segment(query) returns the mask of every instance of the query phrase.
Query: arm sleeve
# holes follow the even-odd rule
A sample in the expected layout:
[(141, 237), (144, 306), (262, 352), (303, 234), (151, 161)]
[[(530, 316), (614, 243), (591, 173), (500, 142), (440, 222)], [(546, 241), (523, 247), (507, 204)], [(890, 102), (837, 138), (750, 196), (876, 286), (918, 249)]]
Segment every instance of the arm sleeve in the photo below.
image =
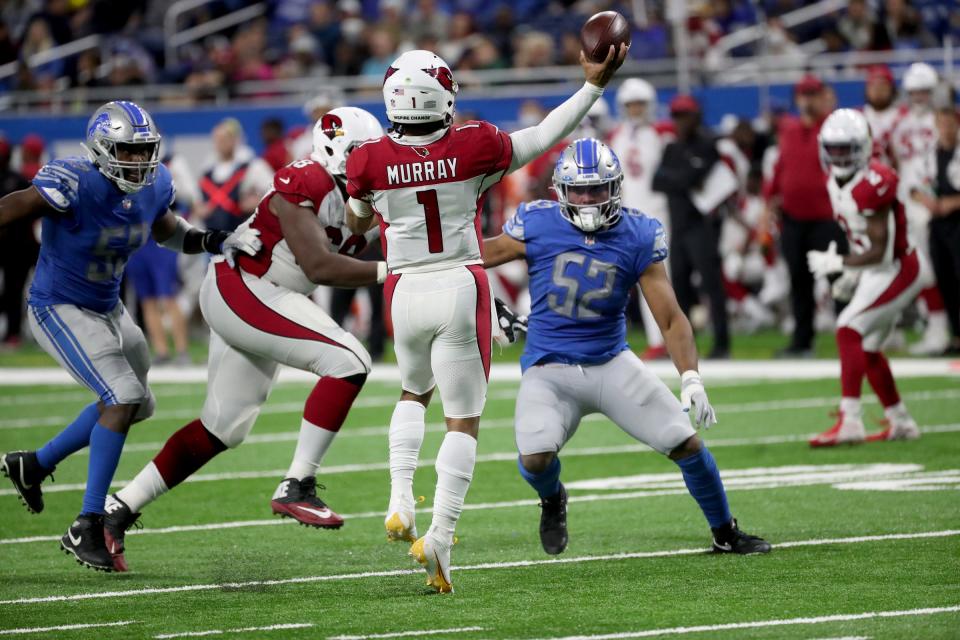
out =
[(362, 144), (361, 146), (357, 148), (347, 157), (346, 168), (346, 176), (347, 180), (346, 187), (347, 192), (350, 197), (360, 200), (368, 200), (370, 197), (370, 190), (365, 179), (364, 173), (367, 162), (367, 153)]
[(540, 124), (510, 134), (513, 148), (513, 156), (508, 173), (515, 171), (545, 152), (558, 142), (570, 134), (586, 115), (590, 108), (603, 93), (604, 89), (586, 82), (576, 93), (549, 113)]
[(664, 227), (658, 220), (648, 218), (644, 220), (645, 224), (644, 233), (638, 239), (638, 243), (643, 249), (637, 252), (637, 279), (650, 264), (661, 262), (665, 261), (668, 256), (668, 247)]
[(77, 205), (78, 199), (80, 177), (71, 165), (62, 160), (54, 160), (41, 168), (32, 181), (37, 190), (52, 208), (61, 212), (69, 211)]
[(514, 215), (505, 222), (503, 226), (503, 232), (509, 236), (519, 241), (523, 242), (527, 242), (526, 217), (526, 203), (522, 203)]

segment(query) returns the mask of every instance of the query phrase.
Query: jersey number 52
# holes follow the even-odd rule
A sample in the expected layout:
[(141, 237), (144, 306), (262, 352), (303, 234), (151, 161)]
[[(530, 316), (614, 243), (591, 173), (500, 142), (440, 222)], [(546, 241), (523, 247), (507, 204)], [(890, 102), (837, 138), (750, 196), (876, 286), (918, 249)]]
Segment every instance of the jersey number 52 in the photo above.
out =
[[(555, 293), (548, 294), (547, 301), (550, 309), (563, 316), (582, 319), (600, 317), (599, 313), (588, 307), (590, 303), (608, 298), (613, 291), (616, 275), (615, 265), (574, 252), (561, 253), (555, 260), (553, 271), (553, 285), (566, 290), (562, 297)], [(599, 288), (590, 290), (580, 295), (581, 280), (566, 274), (568, 265), (574, 265), (583, 270), (585, 278), (592, 280), (603, 274), (603, 285)]]

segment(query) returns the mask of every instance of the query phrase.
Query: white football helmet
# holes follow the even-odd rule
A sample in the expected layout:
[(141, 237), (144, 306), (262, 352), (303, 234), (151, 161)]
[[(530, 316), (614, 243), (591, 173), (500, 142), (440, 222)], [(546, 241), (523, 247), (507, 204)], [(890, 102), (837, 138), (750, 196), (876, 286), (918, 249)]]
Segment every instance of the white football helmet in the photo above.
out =
[(851, 176), (869, 163), (872, 153), (872, 139), (868, 123), (864, 115), (859, 111), (851, 109), (837, 109), (823, 123), (818, 138), (821, 161), (830, 171), (834, 177), (843, 179)]
[(392, 122), (400, 124), (412, 124), (442, 121), (447, 125), (452, 123), (455, 110), (455, 98), (459, 88), (447, 63), (434, 53), (424, 50), (413, 50), (403, 54), (394, 61), (387, 70), (384, 78), (383, 95), (388, 119)]
[(640, 78), (628, 78), (619, 87), (616, 94), (616, 100), (618, 107), (622, 110), (625, 105), (632, 102), (645, 102), (651, 104), (656, 103), (656, 89), (648, 82)]
[(936, 86), (939, 80), (937, 72), (933, 67), (926, 63), (918, 62), (911, 65), (904, 74), (902, 85), (904, 90), (908, 92), (928, 90), (933, 90)]
[(357, 107), (338, 107), (324, 114), (315, 124), (313, 130), (313, 151), (309, 157), (322, 165), (334, 176), (345, 176), (347, 155), (361, 142), (382, 137), (384, 133), (380, 123), (371, 113)]

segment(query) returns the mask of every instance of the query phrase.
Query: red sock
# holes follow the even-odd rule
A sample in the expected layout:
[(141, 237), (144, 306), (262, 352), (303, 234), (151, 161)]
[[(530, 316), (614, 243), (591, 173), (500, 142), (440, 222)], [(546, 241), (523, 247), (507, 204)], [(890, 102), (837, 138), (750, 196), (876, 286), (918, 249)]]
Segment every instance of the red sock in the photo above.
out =
[(885, 408), (893, 406), (900, 402), (900, 397), (887, 359), (881, 352), (865, 352), (866, 375), (871, 386)]
[(928, 313), (940, 312), (945, 310), (944, 302), (939, 289), (936, 285), (922, 290), (919, 296), (924, 302), (927, 308)]
[(170, 437), (153, 461), (168, 488), (171, 489), (191, 475), (227, 447), (204, 427), (200, 420), (196, 419), (183, 427)]
[(304, 419), (312, 424), (333, 432), (338, 432), (344, 422), (353, 403), (363, 386), (366, 376), (361, 374), (347, 378), (321, 377), (306, 400), (304, 411)]
[(858, 332), (848, 327), (842, 327), (837, 330), (836, 336), (841, 364), (841, 384), (842, 396), (846, 398), (859, 398), (861, 394), (862, 383), (865, 372), (866, 360), (862, 345), (862, 337)]

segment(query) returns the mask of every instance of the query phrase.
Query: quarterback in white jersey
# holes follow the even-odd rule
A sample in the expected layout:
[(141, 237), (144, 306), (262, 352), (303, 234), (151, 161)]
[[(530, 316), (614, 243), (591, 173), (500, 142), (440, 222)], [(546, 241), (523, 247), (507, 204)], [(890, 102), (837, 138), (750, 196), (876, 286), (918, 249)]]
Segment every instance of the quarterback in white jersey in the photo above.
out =
[[(826, 119), (818, 136), (822, 161), (830, 170), (828, 189), (835, 217), (848, 236), (850, 255), (837, 255), (835, 242), (825, 251), (811, 251), (807, 254), (810, 271), (817, 277), (841, 274), (831, 287), (835, 298), (849, 302), (837, 319), (837, 341), (841, 364), (842, 396), (838, 420), (832, 428), (810, 440), (810, 444), (817, 447), (877, 440), (913, 439), (919, 436), (918, 428), (901, 401), (888, 362), (881, 350), (902, 311), (930, 281), (930, 270), (924, 257), (912, 245), (908, 232), (908, 219), (897, 196), (898, 176), (888, 167), (871, 159), (872, 143), (868, 123), (861, 112), (840, 108)], [(883, 405), (888, 425), (884, 431), (868, 436), (865, 432), (860, 401), (862, 383), (865, 376)]]
[[(587, 113), (625, 57), (626, 45), (617, 53), (612, 46), (605, 61), (594, 64), (581, 57), (587, 83), (538, 125), (509, 135), (488, 122), (475, 121), (452, 127), (458, 86), (447, 63), (430, 51), (404, 52), (386, 71), (383, 88), (387, 117), (395, 125), (389, 136), (359, 146), (347, 160), (348, 223), (355, 234), (364, 232), (379, 217), (390, 274), (384, 291), (391, 311), (402, 392), (390, 424), (391, 497), (385, 523), (389, 539), (414, 541), (410, 553), (426, 567), (429, 582), (438, 592), (451, 592), (449, 561), (454, 532), (473, 473), (480, 416), (486, 397), (494, 313), (488, 280), (482, 266), (479, 213), (487, 190), (509, 173), (515, 171), (570, 134)], [(424, 434), (424, 414), (436, 385), (439, 389), (448, 431), (436, 458), (437, 481), (432, 524), (424, 538), (416, 539), (412, 480)]]
[(259, 232), (263, 250), (232, 267), (225, 261), (212, 262), (201, 289), (200, 306), (211, 329), (207, 395), (200, 417), (176, 432), (153, 460), (129, 484), (107, 500), (106, 537), (117, 567), (125, 567), (124, 535), (144, 506), (174, 487), (223, 450), (238, 446), (248, 435), (273, 386), (281, 364), (314, 373), (319, 379), (306, 401), (293, 462), (270, 502), (274, 513), (318, 528), (340, 528), (344, 520), (316, 496), (316, 473), (322, 459), (339, 430), (370, 369), (370, 357), (356, 338), (340, 327), (307, 296), (320, 284), (349, 287), (365, 286), (386, 279), (386, 265), (351, 258), (367, 244), (365, 236), (355, 236), (345, 227), (342, 185), (346, 157), (361, 141), (383, 135), (376, 117), (358, 108), (340, 107), (324, 115), (314, 126), (314, 151), (309, 159), (298, 160), (276, 172), (274, 183), (245, 225)]

